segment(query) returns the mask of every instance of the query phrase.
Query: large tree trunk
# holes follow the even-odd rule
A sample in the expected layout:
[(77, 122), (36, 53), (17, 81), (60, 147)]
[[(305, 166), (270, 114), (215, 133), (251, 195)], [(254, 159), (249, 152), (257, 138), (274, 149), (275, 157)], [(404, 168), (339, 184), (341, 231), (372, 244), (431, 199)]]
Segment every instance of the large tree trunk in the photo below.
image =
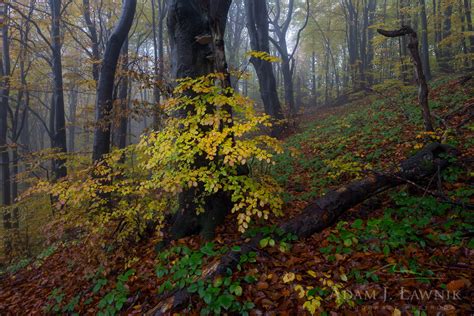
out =
[(95, 162), (100, 161), (104, 156), (110, 152), (111, 138), (111, 123), (110, 118), (112, 107), (114, 83), (116, 70), (118, 61), (122, 47), (127, 38), (133, 22), (137, 4), (137, 0), (125, 0), (123, 4), (122, 13), (119, 21), (111, 35), (107, 43), (101, 68), (96, 103), (96, 125), (94, 135), (93, 155), (92, 157)]
[[(262, 0), (246, 0), (247, 24), (250, 39), (251, 49), (254, 51), (260, 51), (270, 53), (269, 40), (269, 24), (267, 18), (268, 14), (266, 1)], [(277, 120), (280, 120), (284, 118), (280, 103), (278, 97), (276, 81), (272, 66), (270, 62), (255, 58), (251, 58), (251, 62), (255, 69), (258, 78), (261, 96), (264, 105), (265, 113)], [(278, 136), (282, 130), (281, 126), (275, 126), (272, 132), (274, 136)]]
[[(410, 182), (419, 182), (431, 176), (448, 165), (447, 159), (445, 154), (454, 152), (452, 148), (438, 143), (434, 143), (427, 146), (414, 156), (401, 163), (401, 171), (393, 175), (379, 175), (371, 176), (362, 180), (353, 182), (336, 190), (331, 191), (322, 197), (312, 202), (297, 216), (284, 223), (280, 227), (284, 232), (296, 235), (299, 239), (306, 238), (334, 224), (343, 213), (361, 203), (367, 199), (397, 186)], [(241, 256), (251, 251), (258, 251), (258, 245), (263, 236), (259, 234), (248, 242), (240, 247), (240, 251), (232, 251), (222, 257), (219, 263), (214, 265), (203, 272), (203, 278), (210, 280), (235, 268), (240, 261)], [(165, 315), (181, 307), (193, 296), (184, 289), (165, 293), (160, 296), (160, 303), (148, 312), (147, 315)]]
[[(187, 77), (194, 78), (207, 75), (214, 72), (219, 72), (224, 74), (226, 78), (223, 84), (224, 88), (230, 86), (230, 79), (227, 69), (224, 46), (224, 36), (228, 13), (232, 0), (207, 0), (203, 1), (193, 0), (173, 0), (169, 2), (168, 17), (168, 27), (170, 38), (172, 62), (172, 73), (174, 78), (178, 79)], [(171, 240), (194, 234), (200, 234), (208, 240), (214, 236), (215, 228), (223, 222), (225, 216), (231, 207), (229, 199), (224, 192), (219, 192), (207, 198), (204, 203), (205, 212), (197, 216), (196, 198), (202, 188), (185, 189), (180, 195), (178, 211), (175, 215), (168, 239)], [(207, 162), (204, 157), (196, 157), (195, 167), (205, 166)], [(198, 41), (199, 37), (211, 39), (206, 41)], [(178, 115), (187, 115), (183, 110)]]
[[(52, 135), (51, 143), (51, 147), (58, 149), (60, 153), (67, 153), (66, 132), (64, 97), (63, 84), (62, 63), (61, 52), (62, 44), (60, 27), (61, 21), (61, 0), (50, 0), (50, 5), (52, 21), (51, 26), (51, 38), (52, 60), (53, 84), (53, 95), (51, 117), (52, 127), (51, 131)], [(55, 179), (59, 179), (64, 177), (67, 175), (67, 171), (64, 159), (54, 159), (52, 163), (52, 171)]]

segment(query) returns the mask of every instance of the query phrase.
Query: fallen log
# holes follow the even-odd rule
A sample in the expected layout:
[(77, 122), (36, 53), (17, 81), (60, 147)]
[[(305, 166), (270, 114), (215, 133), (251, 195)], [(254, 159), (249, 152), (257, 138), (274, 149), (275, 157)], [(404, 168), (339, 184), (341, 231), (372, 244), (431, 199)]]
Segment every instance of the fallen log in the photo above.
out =
[[(414, 156), (401, 162), (399, 171), (392, 175), (378, 174), (351, 183), (336, 190), (330, 191), (324, 196), (311, 203), (297, 216), (280, 226), (286, 233), (292, 233), (301, 239), (321, 231), (330, 226), (346, 211), (373, 196), (407, 182), (419, 182), (431, 176), (448, 165), (447, 155), (452, 155), (456, 153), (452, 147), (436, 143), (432, 143), (421, 150)], [(232, 251), (223, 256), (219, 262), (203, 271), (203, 279), (211, 279), (226, 272), (229, 268), (234, 269), (239, 262), (240, 256), (257, 249), (262, 236), (258, 235), (242, 246), (239, 252)], [(188, 293), (186, 289), (181, 289), (160, 295), (160, 303), (148, 312), (147, 315), (163, 315), (183, 306), (190, 299), (192, 294)]]

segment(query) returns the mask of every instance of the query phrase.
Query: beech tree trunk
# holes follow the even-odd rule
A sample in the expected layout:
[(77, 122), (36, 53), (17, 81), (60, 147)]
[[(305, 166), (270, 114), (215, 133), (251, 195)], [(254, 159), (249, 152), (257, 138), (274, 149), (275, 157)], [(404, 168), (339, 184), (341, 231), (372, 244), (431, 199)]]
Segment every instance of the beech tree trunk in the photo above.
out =
[(104, 156), (110, 152), (111, 138), (111, 123), (110, 118), (112, 107), (115, 75), (118, 61), (122, 47), (127, 38), (134, 19), (137, 2), (136, 0), (124, 0), (121, 16), (107, 43), (101, 67), (95, 110), (96, 110), (96, 125), (94, 133), (93, 158), (94, 162), (100, 161)]
[(407, 35), (409, 36), (409, 42), (408, 47), (410, 51), (414, 65), (415, 70), (415, 74), (418, 85), (418, 97), (420, 106), (422, 110), (422, 114), (426, 132), (434, 131), (428, 101), (428, 96), (429, 92), (428, 87), (425, 76), (423, 70), (422, 63), (419, 52), (418, 43), (418, 39), (417, 34), (411, 27), (407, 26), (403, 26), (400, 30), (390, 31), (380, 29), (376, 30), (382, 35), (388, 37), (399, 37)]
[[(223, 84), (224, 88), (230, 86), (230, 77), (227, 70), (224, 45), (224, 36), (228, 13), (232, 0), (170, 0), (168, 10), (168, 26), (171, 48), (173, 78), (178, 79), (187, 77), (194, 78), (216, 72), (223, 73), (226, 78)], [(175, 215), (172, 223), (167, 241), (181, 238), (188, 235), (201, 234), (205, 239), (210, 239), (214, 236), (215, 228), (223, 222), (225, 216), (231, 207), (230, 201), (224, 192), (219, 192), (207, 198), (204, 203), (205, 213), (197, 215), (197, 206), (195, 201), (202, 188), (187, 188), (180, 194), (178, 211)], [(204, 157), (196, 157), (195, 166), (199, 168), (207, 163)], [(186, 115), (183, 110), (177, 115)]]
[[(51, 147), (58, 149), (60, 153), (67, 153), (66, 131), (63, 78), (61, 50), (62, 48), (61, 29), (61, 0), (50, 0), (51, 18), (52, 18), (51, 29), (52, 68), (53, 76), (53, 95), (51, 117), (51, 130), (52, 136), (51, 143)], [(64, 159), (54, 159), (52, 162), (52, 171), (55, 179), (59, 179), (64, 177), (67, 175), (67, 171)]]
[[(2, 201), (3, 205), (8, 206), (11, 204), (11, 190), (10, 167), (10, 156), (7, 142), (8, 124), (8, 113), (10, 93), (10, 88), (9, 77), (11, 72), (10, 61), (9, 41), (8, 34), (8, 22), (2, 25), (2, 55), (0, 61), (0, 94), (0, 163), (1, 173)], [(11, 228), (11, 213), (8, 211), (4, 211), (3, 216), (3, 224), (5, 229)], [(8, 12), (8, 5), (3, 6), (4, 11), (0, 13), (1, 17), (6, 20)]]
[[(268, 16), (266, 0), (246, 0), (247, 24), (250, 40), (251, 49), (254, 51), (260, 51), (270, 53), (269, 40), (269, 24), (266, 18)], [(255, 58), (251, 58), (250, 62), (252, 63), (255, 69), (258, 79), (261, 96), (264, 105), (265, 113), (269, 115), (276, 120), (281, 120), (284, 118), (278, 95), (276, 81), (272, 66), (270, 62)], [(282, 126), (274, 126), (272, 133), (275, 137), (282, 133)]]
[[(113, 139), (113, 145), (118, 148), (121, 149), (125, 148), (127, 144), (127, 137), (128, 109), (128, 97), (129, 81), (128, 74), (126, 73), (120, 78), (117, 89), (117, 97), (114, 103), (114, 113), (116, 116), (116, 120), (113, 121), (117, 124), (113, 129), (114, 130)], [(121, 51), (121, 68), (122, 72), (126, 72), (128, 69), (128, 61), (129, 63), (128, 54), (128, 38), (122, 46)]]
[(431, 71), (429, 59), (429, 53), (428, 32), (428, 28), (426, 11), (426, 7), (425, 0), (419, 0), (420, 7), (421, 9), (420, 13), (421, 21), (422, 33), (421, 37), (422, 65), (425, 76), (427, 81), (431, 80)]
[[(401, 171), (393, 175), (374, 175), (359, 181), (353, 182), (336, 190), (331, 191), (322, 197), (309, 204), (300, 214), (279, 226), (284, 232), (296, 235), (299, 239), (306, 238), (327, 228), (334, 224), (343, 213), (361, 203), (367, 199), (390, 189), (406, 183), (407, 181), (414, 182), (422, 181), (449, 165), (445, 154), (455, 154), (454, 148), (436, 143), (427, 146), (411, 158), (401, 162)], [(232, 251), (223, 256), (219, 262), (203, 272), (203, 279), (211, 279), (224, 274), (230, 269), (234, 269), (239, 262), (241, 256), (251, 251), (259, 251), (259, 243), (263, 236), (258, 235), (242, 245), (239, 251)], [(166, 315), (184, 305), (191, 298), (192, 294), (187, 292), (187, 288), (162, 294), (159, 299), (160, 303), (145, 315)]]

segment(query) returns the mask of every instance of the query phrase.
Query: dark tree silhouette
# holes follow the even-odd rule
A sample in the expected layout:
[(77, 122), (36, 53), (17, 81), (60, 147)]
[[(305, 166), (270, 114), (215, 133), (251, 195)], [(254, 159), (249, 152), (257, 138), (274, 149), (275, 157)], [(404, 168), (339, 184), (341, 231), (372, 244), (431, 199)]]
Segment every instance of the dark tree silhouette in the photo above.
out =
[[(51, 147), (58, 149), (60, 153), (67, 153), (66, 129), (64, 95), (63, 74), (61, 52), (62, 47), (61, 32), (61, 0), (50, 0), (51, 20), (51, 39), (52, 61), (51, 61), (53, 76), (53, 97), (50, 118), (50, 130), (52, 134), (51, 143)], [(67, 171), (64, 159), (60, 158), (52, 161), (53, 166), (52, 168), (53, 176), (57, 179), (63, 178), (67, 175)]]
[(111, 140), (111, 125), (110, 116), (112, 108), (115, 75), (118, 61), (122, 47), (127, 38), (129, 32), (132, 25), (136, 9), (137, 0), (125, 0), (123, 4), (122, 13), (120, 18), (107, 43), (101, 68), (96, 101), (96, 125), (94, 135), (93, 155), (92, 158), (96, 162), (102, 159), (104, 155), (110, 152)]
[[(266, 0), (246, 0), (247, 22), (247, 26), (250, 39), (250, 43), (252, 51), (258, 51), (270, 53), (269, 40), (269, 24), (267, 19), (262, 17), (268, 17)], [(261, 96), (264, 105), (265, 113), (277, 120), (280, 120), (284, 118), (277, 91), (276, 81), (272, 66), (270, 62), (256, 58), (250, 60), (254, 67), (258, 78)], [(272, 134), (276, 136), (281, 133), (281, 127), (275, 127)]]

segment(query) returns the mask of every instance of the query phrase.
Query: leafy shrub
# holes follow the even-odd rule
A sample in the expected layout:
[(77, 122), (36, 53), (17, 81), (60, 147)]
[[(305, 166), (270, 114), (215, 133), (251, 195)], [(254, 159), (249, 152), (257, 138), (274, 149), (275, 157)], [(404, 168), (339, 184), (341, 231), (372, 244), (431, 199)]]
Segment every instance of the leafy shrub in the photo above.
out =
[[(152, 222), (159, 229), (165, 215), (175, 209), (179, 194), (190, 187), (198, 191), (197, 197), (198, 212), (204, 212), (203, 199), (221, 190), (230, 195), (233, 204), (232, 213), (237, 213), (238, 229), (242, 232), (246, 230), (251, 220), (259, 218), (267, 219), (271, 214), (280, 215), (282, 206), (281, 188), (268, 173), (269, 167), (274, 164), (273, 156), (283, 151), (279, 141), (263, 134), (262, 128), (271, 126), (268, 116), (258, 115), (253, 109), (252, 101), (235, 93), (231, 88), (224, 89), (217, 82), (223, 78), (217, 73), (195, 79), (182, 79), (174, 90), (177, 97), (169, 99), (165, 106), (165, 110), (169, 117), (163, 130), (143, 135), (139, 144), (111, 152), (100, 164), (71, 170), (67, 178), (55, 183), (45, 180), (38, 181), (34, 187), (25, 193), (23, 199), (40, 194), (53, 194), (58, 202), (55, 206), (69, 216), (69, 222), (86, 223), (98, 231), (111, 231), (109, 224), (118, 224), (117, 233), (119, 240), (130, 237), (140, 238)], [(249, 173), (240, 172), (245, 164)]]

